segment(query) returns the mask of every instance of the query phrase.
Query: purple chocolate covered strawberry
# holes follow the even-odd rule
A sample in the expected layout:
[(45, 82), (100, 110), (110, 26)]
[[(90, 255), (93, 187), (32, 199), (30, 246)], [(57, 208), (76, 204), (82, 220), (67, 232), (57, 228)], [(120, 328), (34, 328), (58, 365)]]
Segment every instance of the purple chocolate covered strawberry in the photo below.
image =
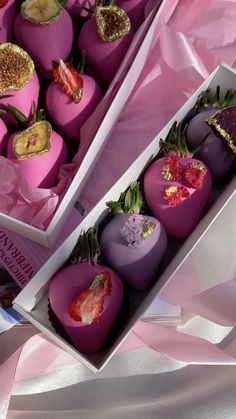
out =
[(116, 73), (128, 49), (133, 37), (134, 32), (130, 25), (130, 21), (124, 10), (112, 4), (105, 6), (96, 6), (95, 9), (94, 16), (85, 22), (80, 31), (78, 38), (78, 44), (80, 51), (85, 51), (88, 66), (105, 86), (109, 85)]
[(106, 226), (101, 235), (100, 242), (103, 256), (107, 263), (127, 281), (131, 287), (137, 290), (143, 290), (147, 288), (153, 279), (158, 269), (167, 246), (167, 239), (165, 231), (161, 223), (155, 217), (139, 214), (143, 202), (138, 182), (134, 182), (126, 192), (121, 195), (118, 202), (109, 202), (107, 205), (115, 211), (115, 216)]
[(212, 176), (206, 165), (191, 156), (186, 146), (184, 133), (180, 127), (175, 123), (171, 129), (167, 137), (166, 142), (162, 142), (162, 147), (166, 155), (151, 163), (144, 175), (144, 192), (147, 203), (153, 214), (161, 221), (165, 228), (168, 235), (175, 237), (181, 238), (190, 234), (200, 219), (203, 210), (207, 202), (211, 190), (212, 182)]
[(49, 85), (46, 96), (47, 109), (53, 121), (57, 127), (69, 140), (79, 142), (80, 138), (80, 128), (92, 113), (102, 98), (103, 94), (100, 88), (93, 78), (80, 72), (80, 74), (71, 66), (59, 59), (59, 63), (53, 63), (53, 69), (54, 81)]
[(1, 156), (5, 156), (6, 151), (7, 139), (7, 132), (8, 134), (7, 128), (5, 124), (1, 118), (0, 121), (0, 154)]
[(190, 121), (187, 126), (186, 133), (186, 139), (188, 144), (191, 149), (198, 149), (196, 156), (206, 164), (210, 170), (214, 179), (222, 179), (230, 169), (236, 158), (236, 106), (229, 106), (229, 104), (236, 94), (228, 91), (224, 99), (220, 101), (220, 91), (218, 86), (216, 94), (212, 101), (209, 96), (209, 90), (203, 93), (195, 106), (196, 111), (198, 112)]
[(10, 42), (13, 40), (14, 30), (14, 21), (16, 16), (18, 12), (18, 8), (17, 1), (15, 0), (0, 0), (0, 41), (1, 43), (6, 42)]
[(92, 353), (97, 351), (102, 347), (119, 312), (123, 301), (123, 288), (122, 283), (118, 275), (108, 267), (97, 264), (97, 257), (100, 250), (96, 236), (90, 228), (86, 233), (81, 234), (74, 252), (74, 259), (73, 264), (64, 268), (55, 274), (51, 280), (49, 286), (49, 302), (54, 313), (64, 328), (76, 348), (83, 353)]

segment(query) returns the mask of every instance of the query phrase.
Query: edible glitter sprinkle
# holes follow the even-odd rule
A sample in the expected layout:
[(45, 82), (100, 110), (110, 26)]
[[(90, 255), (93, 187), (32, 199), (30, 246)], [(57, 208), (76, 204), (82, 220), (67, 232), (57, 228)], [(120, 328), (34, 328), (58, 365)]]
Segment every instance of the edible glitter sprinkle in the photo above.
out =
[(228, 107), (218, 110), (212, 115), (204, 120), (206, 122), (216, 130), (220, 134), (220, 138), (225, 141), (227, 145), (233, 154), (236, 154), (236, 135), (235, 122), (236, 106), (232, 107)]
[(12, 90), (18, 90), (22, 89), (29, 80), (33, 77), (34, 69), (34, 65), (33, 61), (27, 53), (22, 49), (16, 45), (11, 43), (4, 43), (0, 45), (0, 92), (4, 92)]
[(181, 179), (180, 166), (180, 160), (179, 156), (175, 155), (177, 156), (169, 156), (164, 160), (164, 164), (162, 168), (162, 176), (165, 180), (172, 181), (179, 181), (177, 180)]
[(63, 10), (63, 8), (60, 3), (56, 0), (25, 0), (21, 6), (21, 14), (23, 18), (37, 24), (44, 25), (48, 25), (59, 19)]
[(131, 26), (130, 21), (128, 16), (123, 9), (116, 6), (106, 6), (104, 7), (98, 6), (95, 11), (95, 16), (97, 28), (98, 33), (101, 39), (105, 42), (112, 42), (129, 33)]
[(186, 165), (183, 171), (182, 175), (184, 180), (188, 187), (191, 187), (195, 189), (201, 189), (203, 185), (203, 181), (207, 172), (207, 170), (203, 163), (199, 162), (191, 162)]
[(135, 214), (130, 216), (121, 230), (120, 230), (122, 235), (126, 240), (128, 244), (129, 247), (141, 247), (148, 238), (149, 237), (150, 237), (157, 225), (156, 223), (152, 222), (149, 221), (147, 217), (139, 214)]
[(187, 198), (189, 198), (190, 194), (187, 188), (183, 187), (175, 186), (176, 185), (172, 185), (170, 186), (164, 190), (163, 195), (164, 200), (165, 200), (168, 202), (169, 206), (173, 208), (180, 204)]

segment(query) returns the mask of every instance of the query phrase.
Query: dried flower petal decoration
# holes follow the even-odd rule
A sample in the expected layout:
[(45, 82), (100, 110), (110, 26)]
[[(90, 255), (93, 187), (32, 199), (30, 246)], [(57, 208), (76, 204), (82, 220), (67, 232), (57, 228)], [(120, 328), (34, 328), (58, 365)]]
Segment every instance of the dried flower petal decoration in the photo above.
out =
[(157, 226), (157, 224), (153, 222), (150, 222), (147, 217), (142, 215), (136, 214), (132, 215), (131, 215), (125, 223), (121, 231), (122, 236), (124, 237), (127, 242), (129, 247), (136, 247), (134, 248), (141, 247), (144, 243), (146, 239), (147, 241), (148, 237), (150, 237), (154, 230)]
[(162, 170), (162, 175), (165, 180), (172, 181), (174, 182), (180, 180), (181, 178), (180, 164), (180, 160), (179, 156), (175, 155), (170, 155), (165, 159), (164, 164)]
[(35, 123), (25, 130), (19, 134), (14, 137), (13, 148), (16, 158), (21, 159), (29, 158), (41, 154), (48, 152), (50, 149), (50, 140), (52, 128), (48, 121), (41, 121)]
[(236, 118), (236, 106), (232, 107), (229, 107), (218, 110), (212, 115), (204, 120), (208, 125), (212, 126), (220, 136), (226, 143), (226, 144), (232, 152), (234, 154), (236, 154), (236, 126), (235, 122)]
[(97, 30), (100, 37), (104, 42), (112, 42), (128, 34), (130, 30), (131, 26), (129, 18), (125, 11), (117, 6), (113, 5), (108, 6), (97, 6), (95, 10), (95, 15)]
[(35, 67), (33, 61), (26, 51), (21, 48), (17, 45), (12, 43), (2, 43), (0, 46), (0, 92), (4, 92), (12, 90), (19, 90), (23, 88), (28, 81), (32, 79)]
[(190, 197), (190, 194), (187, 188), (180, 186), (182, 187), (172, 185), (165, 189), (163, 193), (163, 197), (168, 203), (170, 207), (175, 207), (183, 202), (185, 199)]
[(55, 82), (59, 84), (62, 88), (65, 94), (73, 98), (74, 102), (78, 103), (81, 101), (83, 93), (83, 80), (79, 73), (71, 66), (67, 63), (65, 63), (60, 58), (59, 63), (53, 62), (53, 74)]
[(70, 317), (77, 321), (80, 321), (85, 324), (91, 324), (92, 322), (99, 321), (104, 307), (104, 300), (105, 296), (110, 295), (112, 291), (112, 284), (110, 274), (108, 271), (105, 271), (95, 277), (90, 287), (80, 292), (73, 300), (70, 305), (69, 309), (69, 313)]
[(182, 173), (183, 180), (184, 180), (188, 187), (190, 187), (196, 189), (201, 189), (203, 185), (203, 181), (207, 172), (207, 170), (204, 164), (200, 162), (191, 162), (186, 165)]
[(48, 25), (60, 18), (63, 8), (60, 3), (56, 0), (25, 0), (21, 6), (21, 14), (23, 18), (37, 24)]
[(4, 7), (8, 4), (9, 0), (0, 0), (0, 9)]

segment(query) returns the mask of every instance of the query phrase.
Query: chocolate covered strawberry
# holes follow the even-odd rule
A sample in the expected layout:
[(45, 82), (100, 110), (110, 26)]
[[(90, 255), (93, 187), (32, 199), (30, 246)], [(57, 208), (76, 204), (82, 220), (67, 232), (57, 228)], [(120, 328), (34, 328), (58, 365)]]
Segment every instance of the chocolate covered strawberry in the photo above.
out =
[(71, 16), (76, 17), (86, 17), (90, 16), (91, 12), (90, 11), (95, 5), (95, 0), (63, 0), (63, 3), (65, 3), (65, 8), (67, 9)]
[(216, 94), (212, 100), (209, 95), (210, 91), (203, 92), (196, 105), (195, 106), (196, 114), (190, 121), (187, 126), (186, 133), (186, 137), (188, 145), (191, 149), (198, 149), (196, 156), (206, 164), (210, 170), (214, 179), (222, 179), (230, 169), (236, 158), (236, 106), (229, 106), (229, 104), (236, 94), (228, 91), (224, 99), (220, 101), (220, 91), (218, 87)]
[(128, 15), (133, 29), (134, 29), (135, 32), (140, 26), (144, 20), (144, 16), (145, 8), (147, 1), (148, 0), (117, 0), (117, 5), (123, 9), (127, 14)]
[(102, 92), (100, 88), (93, 78), (82, 73), (82, 69), (79, 74), (74, 68), (60, 60), (59, 63), (53, 63), (53, 69), (54, 81), (48, 86), (46, 97), (46, 102), (48, 111), (53, 121), (57, 127), (69, 140), (79, 142), (80, 136), (80, 129), (83, 124), (92, 113), (102, 98)]
[(5, 124), (1, 118), (0, 121), (0, 154), (1, 156), (5, 156), (6, 151), (7, 139), (7, 135), (8, 133), (7, 128)]
[[(21, 173), (31, 187), (50, 188), (57, 185), (58, 179), (58, 173), (61, 165), (67, 162), (67, 149), (63, 138), (53, 130), (49, 122), (45, 120), (40, 120), (39, 114), (34, 113), (33, 123), (30, 124), (27, 128), (22, 131), (12, 134), (9, 139), (7, 145), (7, 158), (17, 163), (20, 168)], [(16, 116), (20, 112), (13, 108), (12, 110)], [(25, 118), (23, 121), (28, 121), (24, 115), (20, 114), (21, 118)]]
[[(33, 61), (26, 51), (25, 51), (16, 44), (8, 43), (4, 43), (0, 45), (0, 109), (6, 110), (8, 105), (9, 104), (19, 109), (28, 119), (32, 114), (32, 105), (33, 101), (37, 106), (40, 87), (38, 77), (35, 70)], [(2, 114), (2, 119), (8, 123), (15, 123), (15, 119), (7, 114)]]
[(99, 251), (99, 246), (96, 236), (90, 228), (86, 233), (81, 234), (74, 252), (74, 257), (73, 264), (64, 268), (55, 274), (51, 280), (49, 286), (49, 302), (54, 313), (63, 326), (67, 334), (77, 349), (83, 353), (92, 353), (98, 351), (103, 345), (120, 310), (123, 298), (123, 288), (122, 283), (118, 275), (108, 267), (97, 264), (97, 258)]
[(175, 123), (171, 129), (167, 137), (166, 142), (162, 142), (162, 147), (166, 154), (149, 165), (144, 175), (144, 192), (147, 203), (152, 212), (160, 221), (164, 226), (168, 235), (181, 238), (190, 234), (199, 221), (203, 210), (206, 205), (211, 190), (212, 182), (212, 176), (206, 165), (199, 160), (192, 157), (186, 146), (184, 133), (180, 127)]
[(105, 86), (109, 85), (116, 73), (128, 49), (133, 37), (134, 32), (130, 25), (130, 21), (126, 13), (120, 8), (112, 4), (105, 6), (100, 5), (95, 7), (94, 16), (85, 22), (80, 31), (78, 38), (78, 44), (80, 51), (85, 51), (88, 66)]
[(6, 42), (10, 42), (13, 40), (14, 32), (14, 21), (18, 12), (18, 8), (17, 1), (15, 0), (0, 0), (0, 42), (2, 43)]
[(25, 0), (21, 6), (21, 11), (15, 19), (15, 35), (17, 40), (27, 51), (32, 57), (40, 71), (45, 76), (51, 78), (52, 76), (52, 62), (61, 59), (66, 60), (70, 53), (72, 47), (73, 37), (73, 24), (70, 16), (57, 0)]
[(167, 239), (165, 231), (161, 223), (155, 218), (151, 216), (143, 215), (139, 213), (143, 202), (138, 182), (134, 182), (126, 192), (122, 193), (118, 202), (109, 202), (107, 205), (114, 210), (114, 217), (106, 226), (101, 234), (100, 243), (103, 257), (112, 268), (133, 288), (137, 290), (143, 290), (147, 288), (155, 276), (164, 254), (167, 244)]

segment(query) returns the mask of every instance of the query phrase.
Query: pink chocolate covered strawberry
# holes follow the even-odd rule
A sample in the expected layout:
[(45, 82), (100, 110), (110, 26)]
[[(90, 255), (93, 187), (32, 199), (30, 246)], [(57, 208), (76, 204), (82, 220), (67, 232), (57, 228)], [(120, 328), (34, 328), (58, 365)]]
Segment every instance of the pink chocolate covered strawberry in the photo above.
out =
[(128, 49), (133, 37), (134, 32), (130, 25), (130, 21), (127, 15), (120, 7), (113, 5), (97, 5), (95, 8), (94, 16), (85, 22), (80, 31), (78, 38), (78, 44), (80, 51), (85, 51), (88, 65), (94, 74), (98, 76), (100, 82), (105, 84), (105, 86), (109, 85), (116, 73)]
[(186, 137), (188, 145), (191, 149), (198, 149), (196, 156), (205, 163), (206, 163), (210, 170), (214, 179), (222, 179), (230, 169), (236, 158), (236, 106), (229, 106), (236, 93), (228, 91), (222, 101), (220, 98), (220, 90), (218, 86), (215, 96), (211, 99), (209, 90), (202, 93), (195, 106), (195, 114), (188, 124), (186, 131)]
[(53, 73), (55, 81), (49, 85), (46, 96), (47, 109), (53, 121), (57, 127), (69, 140), (79, 142), (80, 136), (80, 128), (86, 120), (92, 113), (102, 98), (102, 92), (100, 88), (93, 78), (80, 72), (80, 74), (71, 66), (59, 59), (59, 63), (53, 63)]
[(52, 62), (61, 59), (66, 60), (70, 53), (72, 47), (73, 37), (73, 24), (70, 16), (57, 0), (25, 0), (21, 6), (21, 11), (18, 15), (15, 21), (15, 37), (32, 57), (40, 71), (43, 75), (50, 78), (52, 75)]
[(7, 139), (7, 135), (8, 133), (7, 128), (5, 124), (1, 118), (0, 121), (0, 154), (1, 156), (5, 156), (6, 151)]
[(76, 17), (85, 17), (90, 16), (91, 12), (89, 10), (93, 8), (95, 5), (95, 0), (64, 0), (63, 3), (65, 3), (65, 7), (71, 15), (71, 16)]
[(87, 233), (83, 233), (80, 237), (75, 252), (75, 258), (73, 264), (62, 269), (51, 279), (49, 286), (49, 300), (52, 310), (64, 328), (67, 334), (77, 349), (83, 353), (92, 353), (98, 351), (103, 345), (120, 310), (123, 298), (123, 287), (120, 279), (118, 275), (108, 267), (97, 265), (97, 256), (99, 248), (96, 236), (90, 228)]
[(168, 153), (163, 157), (158, 159), (149, 165), (144, 175), (144, 190), (147, 203), (153, 214), (161, 221), (165, 228), (168, 235), (181, 238), (190, 234), (200, 219), (203, 210), (207, 202), (211, 190), (212, 180), (211, 174), (207, 167), (201, 161), (194, 159), (187, 149), (184, 134), (180, 126), (175, 123), (167, 137), (166, 142), (162, 142), (162, 147)]
[(13, 40), (14, 32), (14, 21), (16, 16), (18, 12), (18, 8), (17, 1), (15, 0), (0, 0), (0, 42), (2, 43), (6, 42), (10, 42)]
[(107, 263), (127, 281), (131, 287), (137, 290), (143, 290), (147, 288), (153, 279), (157, 271), (163, 257), (167, 244), (167, 239), (165, 231), (161, 223), (155, 217), (139, 214), (143, 201), (138, 182), (134, 182), (126, 192), (122, 193), (118, 202), (110, 202), (106, 204), (115, 211), (115, 216), (106, 226), (101, 235), (100, 241), (102, 254)]
[[(0, 45), (0, 109), (7, 109), (8, 104), (9, 104), (17, 108), (29, 118), (32, 114), (32, 105), (33, 101), (37, 106), (40, 86), (38, 78), (34, 68), (34, 64), (30, 56), (25, 51), (15, 44), (9, 43), (4, 43)], [(15, 120), (7, 114), (1, 114), (5, 122), (14, 123)]]
[[(61, 165), (67, 162), (67, 151), (65, 143), (62, 137), (53, 130), (49, 122), (45, 120), (40, 120), (40, 119), (35, 112), (33, 123), (29, 127), (22, 131), (12, 134), (8, 141), (7, 148), (7, 158), (16, 162), (19, 166), (22, 174), (30, 186), (33, 187), (50, 188), (56, 185), (58, 180), (58, 173)], [(14, 113), (20, 112), (14, 109)]]

